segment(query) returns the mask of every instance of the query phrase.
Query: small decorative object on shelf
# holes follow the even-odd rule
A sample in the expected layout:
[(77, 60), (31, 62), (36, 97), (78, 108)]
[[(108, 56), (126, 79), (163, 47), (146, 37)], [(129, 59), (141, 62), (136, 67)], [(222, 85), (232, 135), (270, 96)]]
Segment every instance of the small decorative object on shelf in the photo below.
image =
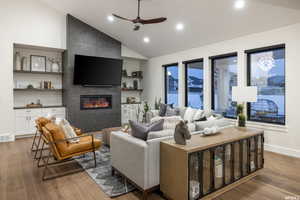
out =
[(48, 59), (51, 64), (51, 72), (60, 72), (60, 61), (57, 59), (52, 58), (48, 58)]
[(36, 103), (38, 104), (36, 104), (32, 102), (32, 103), (26, 105), (27, 108), (39, 108), (43, 107), (42, 104)]
[(135, 103), (136, 102), (136, 98), (134, 97), (127, 97), (127, 99), (126, 100), (128, 104)]
[(21, 61), (21, 57), (20, 52), (16, 52), (15, 55), (15, 70), (21, 71), (22, 70)]
[(32, 84), (29, 84), (27, 87), (27, 89), (34, 89), (34, 88)]
[(122, 70), (122, 75), (123, 77), (127, 77), (128, 76), (126, 68), (125, 70)]
[(186, 140), (187, 140), (191, 139), (191, 135), (188, 129), (187, 125), (187, 121), (180, 121), (176, 126), (175, 128), (174, 139), (176, 143), (177, 144), (182, 145), (186, 145)]
[(30, 69), (28, 67), (27, 61), (27, 57), (23, 56), (21, 60), (21, 70), (24, 71), (30, 71)]
[(124, 82), (122, 84), (123, 89), (126, 88), (127, 88), (127, 84), (128, 83)]
[(133, 87), (136, 91), (138, 88), (138, 82), (139, 81), (135, 80), (133, 82)]
[(136, 71), (132, 72), (132, 77), (142, 77), (143, 76), (142, 71)]
[(31, 62), (30, 68), (31, 66), (31, 71), (46, 72), (46, 56), (32, 55), (30, 57), (30, 64)]

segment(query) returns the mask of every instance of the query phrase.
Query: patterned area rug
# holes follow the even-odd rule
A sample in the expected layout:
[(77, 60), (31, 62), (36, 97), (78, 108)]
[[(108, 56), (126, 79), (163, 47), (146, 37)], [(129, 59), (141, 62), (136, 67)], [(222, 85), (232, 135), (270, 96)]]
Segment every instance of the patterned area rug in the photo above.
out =
[(107, 146), (102, 146), (100, 150), (96, 152), (97, 162), (97, 166), (98, 167), (94, 168), (94, 164), (93, 153), (88, 153), (85, 157), (81, 157), (76, 159), (78, 163), (82, 166), (89, 175), (109, 197), (115, 197), (126, 194), (136, 189), (135, 188), (132, 184), (131, 184), (124, 178), (116, 173), (112, 177), (111, 170), (111, 157), (110, 150)]

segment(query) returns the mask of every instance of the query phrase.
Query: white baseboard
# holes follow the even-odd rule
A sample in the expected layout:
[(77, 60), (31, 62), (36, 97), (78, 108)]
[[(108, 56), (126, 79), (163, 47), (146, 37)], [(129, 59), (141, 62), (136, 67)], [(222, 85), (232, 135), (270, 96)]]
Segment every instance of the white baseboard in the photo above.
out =
[(265, 144), (264, 146), (265, 150), (273, 152), (280, 154), (281, 154), (294, 157), (300, 158), (300, 150), (299, 150), (288, 148), (283, 147), (275, 145)]
[(3, 133), (5, 134), (0, 134), (0, 143), (5, 142), (11, 142), (15, 141), (15, 138), (13, 134), (7, 133)]

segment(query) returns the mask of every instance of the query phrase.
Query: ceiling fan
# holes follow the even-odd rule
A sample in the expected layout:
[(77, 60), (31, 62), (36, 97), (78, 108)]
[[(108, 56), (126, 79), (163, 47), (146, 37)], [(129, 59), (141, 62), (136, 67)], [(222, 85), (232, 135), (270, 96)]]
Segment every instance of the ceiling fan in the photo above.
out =
[(122, 20), (128, 21), (133, 23), (134, 25), (134, 29), (132, 30), (137, 31), (139, 30), (141, 25), (152, 24), (161, 23), (167, 20), (168, 19), (164, 17), (149, 19), (142, 19), (140, 16), (140, 6), (141, 8), (140, 4), (141, 0), (138, 0), (138, 15), (136, 19), (130, 19), (116, 15), (117, 14), (112, 14), (113, 16)]

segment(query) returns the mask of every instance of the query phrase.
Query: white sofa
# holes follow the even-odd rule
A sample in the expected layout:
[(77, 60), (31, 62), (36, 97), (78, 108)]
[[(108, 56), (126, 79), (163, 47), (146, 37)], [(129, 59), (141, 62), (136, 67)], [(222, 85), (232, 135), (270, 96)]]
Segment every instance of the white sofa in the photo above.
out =
[[(160, 182), (160, 142), (164, 140), (172, 139), (173, 137), (174, 129), (170, 129), (165, 131), (164, 129), (166, 137), (157, 138), (144, 141), (127, 134), (120, 132), (112, 132), (110, 140), (111, 141), (111, 145), (112, 167), (124, 175), (136, 185), (144, 194), (146, 196), (148, 192), (155, 188), (159, 186)], [(224, 128), (230, 126), (230, 123), (223, 119), (217, 119), (223, 121), (206, 122), (195, 122), (196, 128), (206, 123), (220, 123), (220, 128)], [(198, 130), (191, 132), (192, 135), (202, 133)]]

